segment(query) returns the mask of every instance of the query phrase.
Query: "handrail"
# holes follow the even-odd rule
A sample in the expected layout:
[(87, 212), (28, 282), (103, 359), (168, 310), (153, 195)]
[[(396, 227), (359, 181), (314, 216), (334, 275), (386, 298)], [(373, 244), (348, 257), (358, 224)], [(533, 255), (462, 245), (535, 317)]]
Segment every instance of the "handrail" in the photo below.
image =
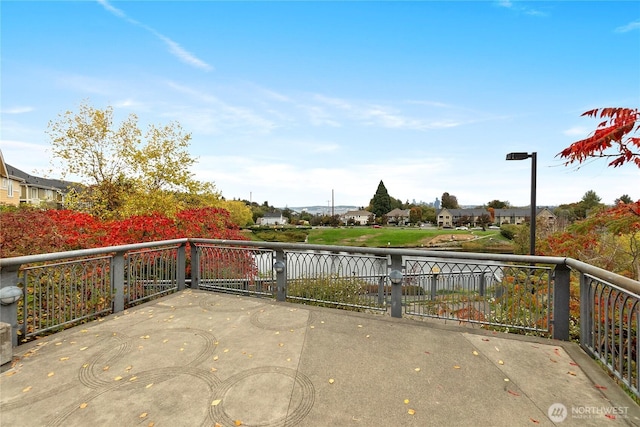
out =
[(113, 246), (87, 249), (40, 254), (15, 257), (0, 259), (0, 269), (25, 264), (36, 263), (70, 258), (79, 257), (85, 257), (117, 252), (123, 252), (154, 247), (161, 246), (165, 246), (173, 244), (180, 245), (185, 244), (190, 240), (186, 238), (150, 242)]

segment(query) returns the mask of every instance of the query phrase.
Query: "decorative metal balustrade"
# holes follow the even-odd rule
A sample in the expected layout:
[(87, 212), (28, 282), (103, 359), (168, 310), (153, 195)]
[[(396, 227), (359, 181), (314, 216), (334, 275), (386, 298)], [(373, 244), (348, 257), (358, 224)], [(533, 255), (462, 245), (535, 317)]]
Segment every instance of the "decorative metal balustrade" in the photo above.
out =
[[(198, 239), (175, 240), (5, 259), (0, 260), (0, 293), (9, 288), (18, 289), (18, 301), (14, 304), (0, 295), (0, 320), (14, 326), (14, 342), (81, 323), (187, 287), (211, 291), (235, 293), (322, 306), (389, 314), (394, 317), (429, 317), (542, 335), (568, 341), (573, 323), (579, 320), (579, 341), (583, 349), (600, 362), (638, 397), (640, 372), (638, 354), (640, 333), (638, 329), (640, 283), (574, 260), (565, 258), (433, 251)], [(580, 319), (570, 318), (571, 280), (575, 282), (574, 302), (580, 306)]]

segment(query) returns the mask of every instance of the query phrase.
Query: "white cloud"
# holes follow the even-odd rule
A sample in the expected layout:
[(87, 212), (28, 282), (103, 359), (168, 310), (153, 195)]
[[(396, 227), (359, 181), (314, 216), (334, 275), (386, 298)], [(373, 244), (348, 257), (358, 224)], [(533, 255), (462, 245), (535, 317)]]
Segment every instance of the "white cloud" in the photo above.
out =
[(31, 112), (35, 110), (33, 107), (27, 106), (20, 106), (16, 107), (8, 108), (0, 110), (0, 113), (5, 114), (22, 114)]
[(166, 44), (170, 53), (183, 62), (191, 66), (207, 71), (213, 70), (213, 67), (186, 50), (176, 42), (143, 23), (129, 17), (121, 10), (113, 6), (106, 0), (97, 0), (106, 10), (118, 17), (134, 25), (141, 27), (155, 36)]
[(564, 130), (562, 133), (565, 135), (572, 137), (585, 137), (589, 134), (590, 130), (584, 127), (577, 126)]
[(640, 30), (640, 20), (637, 20), (625, 25), (616, 28), (614, 31), (619, 33), (623, 33), (636, 30)]

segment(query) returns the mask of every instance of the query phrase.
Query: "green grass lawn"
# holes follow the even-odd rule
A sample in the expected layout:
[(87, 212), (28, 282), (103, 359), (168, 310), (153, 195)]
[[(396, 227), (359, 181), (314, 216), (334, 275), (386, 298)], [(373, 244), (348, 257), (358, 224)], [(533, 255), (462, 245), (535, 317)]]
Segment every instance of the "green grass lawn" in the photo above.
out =
[[(436, 245), (440, 247), (454, 247), (472, 250), (478, 250), (489, 249), (493, 247), (505, 249), (510, 245), (509, 241), (503, 238), (498, 230), (483, 231), (479, 230), (467, 231), (444, 229), (428, 229), (393, 227), (372, 228), (368, 227), (346, 227), (342, 228), (314, 228), (309, 231), (308, 243), (317, 244), (368, 247), (434, 247), (435, 238), (439, 236), (441, 241)], [(464, 241), (451, 240), (451, 236), (458, 238), (465, 236), (473, 236), (479, 239)]]

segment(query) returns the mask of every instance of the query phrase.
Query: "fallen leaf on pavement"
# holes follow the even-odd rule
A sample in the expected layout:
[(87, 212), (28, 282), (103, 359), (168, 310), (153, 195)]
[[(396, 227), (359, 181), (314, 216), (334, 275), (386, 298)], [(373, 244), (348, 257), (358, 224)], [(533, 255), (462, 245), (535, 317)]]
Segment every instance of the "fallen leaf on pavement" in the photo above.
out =
[(594, 384), (595, 388), (605, 390), (607, 389), (607, 387), (599, 385), (596, 384), (595, 386)]
[(478, 356), (479, 353), (478, 352), (474, 350), (472, 353), (474, 356)]
[(211, 404), (211, 406), (217, 406), (221, 401), (221, 399), (218, 399), (214, 400)]
[(87, 407), (89, 405), (86, 402), (79, 405), (80, 410), (81, 409), (83, 409)]
[(329, 384), (332, 384), (336, 381), (332, 378), (331, 378), (328, 380)]
[(410, 415), (414, 415), (416, 411), (413, 409), (408, 409), (408, 414)]
[(539, 424), (539, 421), (530, 417), (530, 421), (534, 423), (535, 424)]
[(514, 391), (510, 390), (508, 390), (508, 393), (514, 396), (520, 396), (520, 394)]
[(576, 376), (576, 373), (572, 371), (568, 371), (567, 374), (574, 376)]
[(139, 418), (146, 418), (148, 414), (145, 412), (141, 414), (140, 414)]

